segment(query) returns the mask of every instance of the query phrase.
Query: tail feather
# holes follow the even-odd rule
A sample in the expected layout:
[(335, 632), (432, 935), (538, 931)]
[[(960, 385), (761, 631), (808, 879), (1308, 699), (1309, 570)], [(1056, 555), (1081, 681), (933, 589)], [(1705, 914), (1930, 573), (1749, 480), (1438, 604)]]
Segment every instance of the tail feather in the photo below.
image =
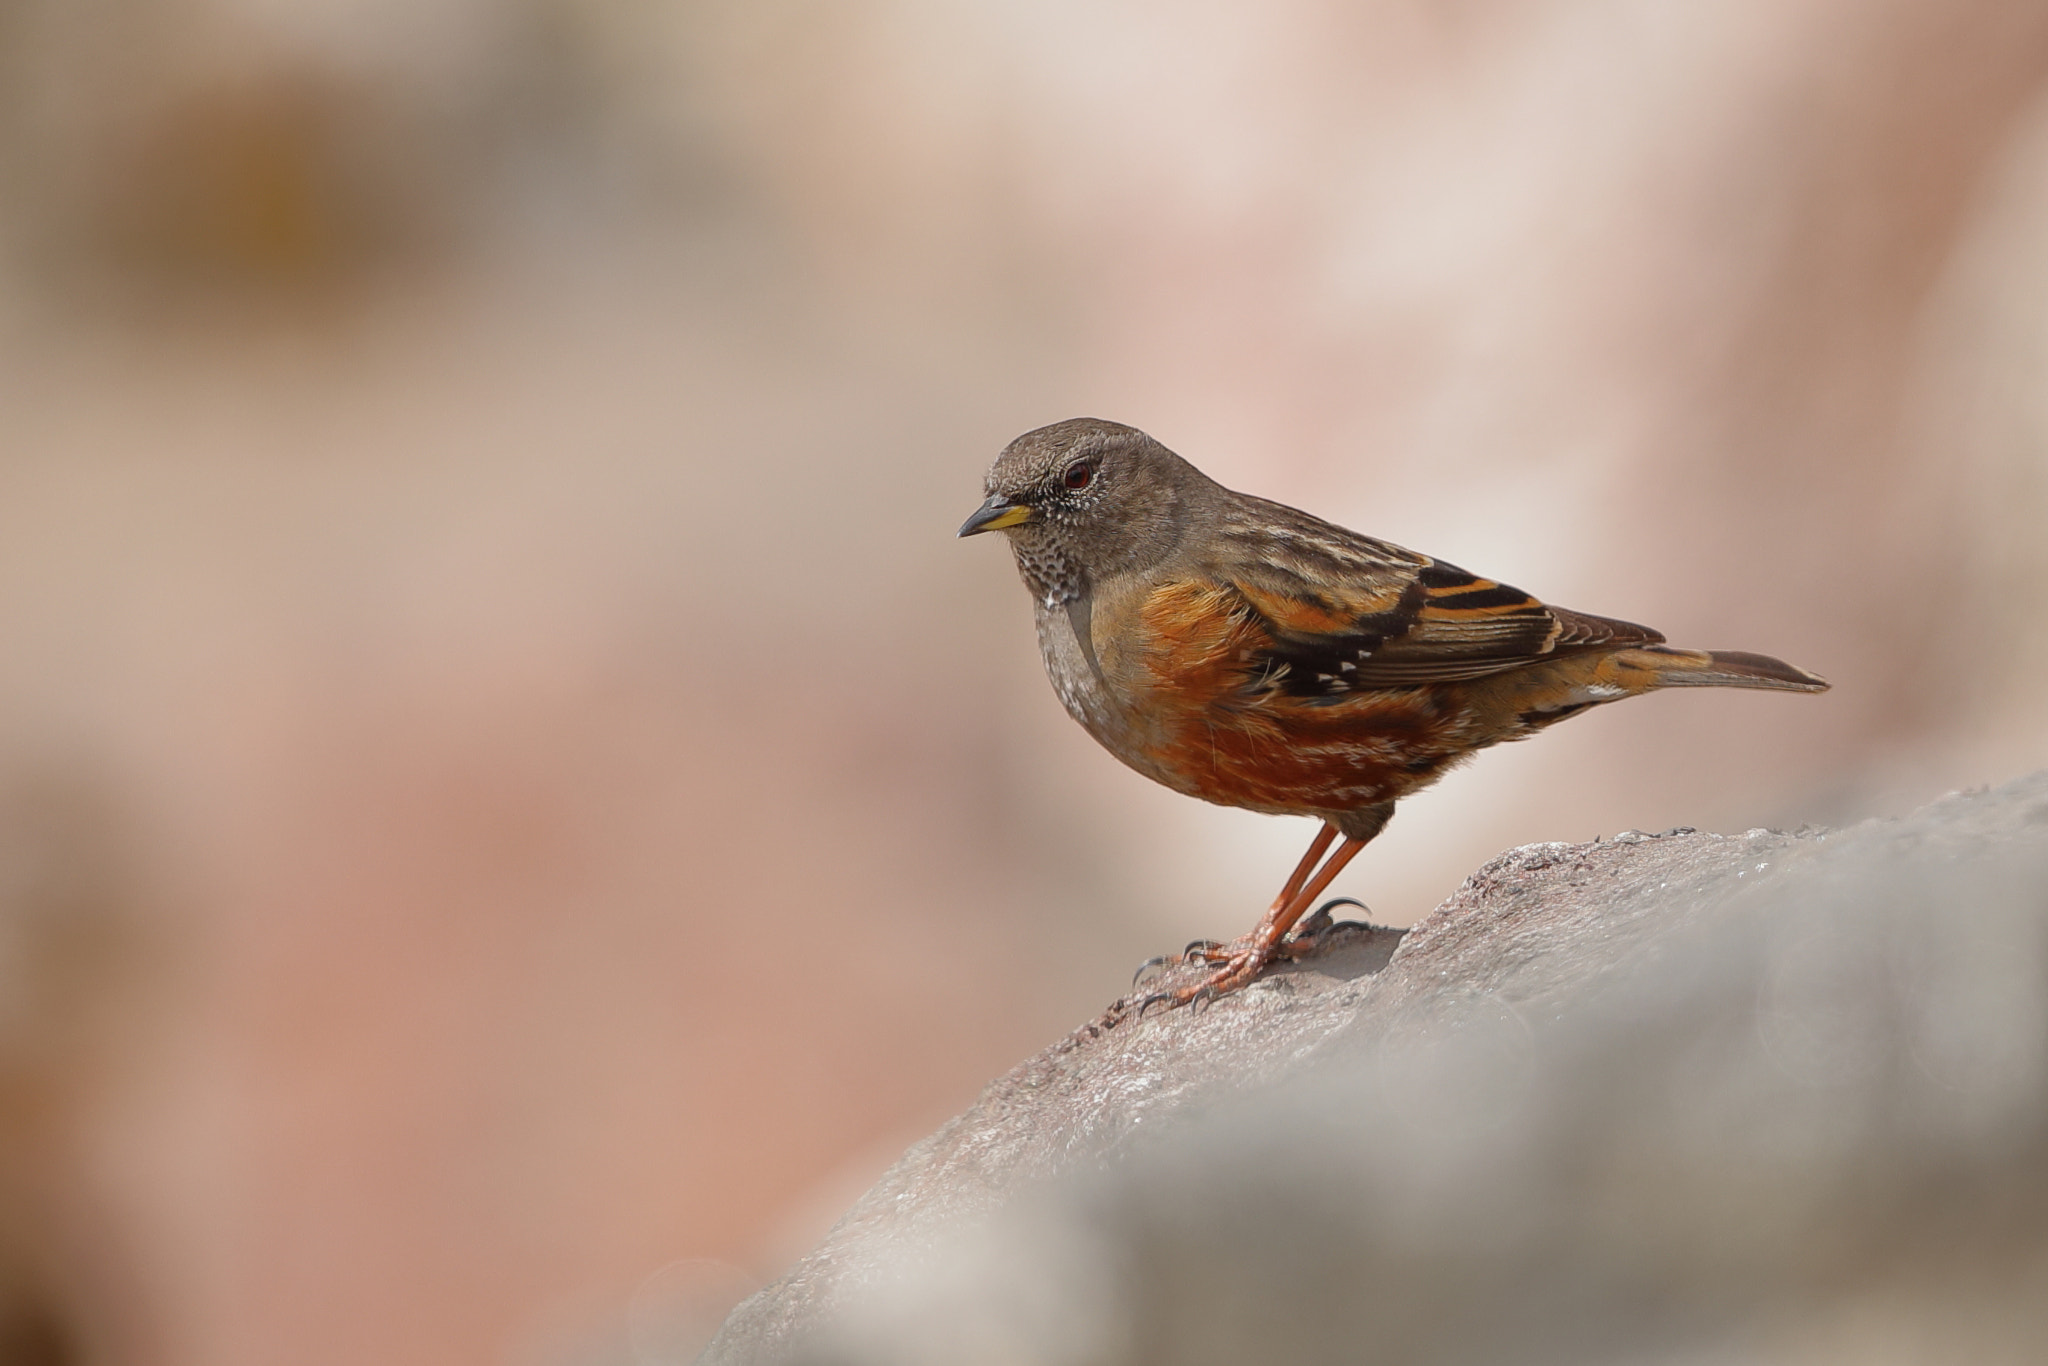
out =
[(1831, 687), (1827, 680), (1772, 657), (1746, 652), (1681, 650), (1666, 646), (1649, 646), (1630, 652), (1655, 658), (1656, 687), (1717, 686), (1818, 693)]

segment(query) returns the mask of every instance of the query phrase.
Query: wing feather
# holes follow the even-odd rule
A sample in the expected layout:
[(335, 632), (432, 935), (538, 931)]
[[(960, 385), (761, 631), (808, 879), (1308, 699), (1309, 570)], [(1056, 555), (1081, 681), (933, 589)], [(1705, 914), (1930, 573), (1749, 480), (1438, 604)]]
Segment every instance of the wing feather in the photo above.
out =
[(1204, 568), (1256, 613), (1272, 642), (1253, 676), (1296, 696), (1337, 698), (1364, 688), (1405, 687), (1483, 677), (1563, 654), (1663, 641), (1661, 633), (1634, 624), (1550, 607), (1522, 590), (1381, 541), (1359, 535), (1281, 505), (1246, 499), (1255, 512), (1226, 525), (1222, 553)]

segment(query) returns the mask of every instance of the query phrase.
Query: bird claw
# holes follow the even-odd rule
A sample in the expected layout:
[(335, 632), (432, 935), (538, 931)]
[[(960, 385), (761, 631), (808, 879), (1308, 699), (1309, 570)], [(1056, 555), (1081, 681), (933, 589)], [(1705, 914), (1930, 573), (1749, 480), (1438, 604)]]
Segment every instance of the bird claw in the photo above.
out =
[(1172, 955), (1157, 955), (1145, 960), (1134, 973), (1130, 983), (1134, 988), (1149, 975), (1174, 964), (1178, 960)]
[(1208, 939), (1196, 939), (1188, 943), (1180, 955), (1180, 962), (1184, 964), (1199, 962), (1209, 962), (1216, 961), (1214, 954), (1223, 947), (1219, 941)]
[(1370, 908), (1363, 902), (1351, 897), (1337, 897), (1324, 902), (1295, 928), (1286, 943), (1293, 945), (1312, 946), (1333, 930), (1337, 924), (1331, 915), (1332, 908), (1342, 906), (1354, 906), (1370, 915)]
[(1326, 904), (1301, 921), (1288, 937), (1288, 943), (1305, 943), (1317, 940), (1332, 927), (1334, 923)]
[(1133, 1017), (1141, 1022), (1150, 1008), (1157, 1004), (1166, 1003), (1169, 1009), (1180, 1003), (1175, 992), (1167, 991), (1150, 993), (1138, 1002)]
[(1151, 1007), (1163, 1004), (1169, 1011), (1185, 1007), (1203, 1010), (1221, 994), (1212, 983), (1204, 983), (1193, 988), (1155, 992), (1145, 997), (1137, 1005), (1134, 1018), (1142, 1020)]

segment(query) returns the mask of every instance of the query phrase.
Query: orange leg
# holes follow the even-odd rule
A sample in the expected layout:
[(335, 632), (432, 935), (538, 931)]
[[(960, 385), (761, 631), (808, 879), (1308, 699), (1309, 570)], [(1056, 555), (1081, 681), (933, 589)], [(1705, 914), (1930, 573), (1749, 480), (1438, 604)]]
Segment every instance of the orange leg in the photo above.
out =
[(1319, 862), (1337, 833), (1334, 827), (1326, 823), (1320, 829), (1283, 889), (1268, 912), (1268, 916), (1276, 914), (1286, 907), (1298, 894), (1311, 872)]
[(1318, 869), (1316, 865), (1338, 832), (1332, 825), (1324, 824), (1284, 888), (1251, 934), (1229, 945), (1204, 946), (1199, 956), (1217, 965), (1217, 971), (1199, 983), (1146, 998), (1145, 1006), (1163, 1001), (1178, 1006), (1199, 998), (1212, 998), (1235, 990), (1251, 982), (1265, 966), (1282, 953), (1286, 935), (1340, 872), (1368, 841), (1347, 837)]
[[(1363, 840), (1347, 839), (1322, 866), (1309, 884), (1302, 888), (1277, 915), (1268, 914), (1273, 921), (1272, 942), (1277, 945), (1320, 897), (1334, 879), (1367, 843)], [(1261, 931), (1265, 930), (1265, 922), (1261, 921)]]

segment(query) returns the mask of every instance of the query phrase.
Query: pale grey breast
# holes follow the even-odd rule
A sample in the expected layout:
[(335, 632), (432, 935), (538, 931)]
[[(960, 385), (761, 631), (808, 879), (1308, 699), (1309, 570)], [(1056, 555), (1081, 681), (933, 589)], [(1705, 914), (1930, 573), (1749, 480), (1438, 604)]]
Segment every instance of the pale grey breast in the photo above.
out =
[(1088, 599), (1083, 596), (1066, 603), (1034, 602), (1034, 613), (1041, 653), (1049, 680), (1065, 710), (1101, 742), (1115, 750), (1108, 737), (1115, 708), (1104, 683), (1092, 646), (1081, 634), (1089, 625)]

